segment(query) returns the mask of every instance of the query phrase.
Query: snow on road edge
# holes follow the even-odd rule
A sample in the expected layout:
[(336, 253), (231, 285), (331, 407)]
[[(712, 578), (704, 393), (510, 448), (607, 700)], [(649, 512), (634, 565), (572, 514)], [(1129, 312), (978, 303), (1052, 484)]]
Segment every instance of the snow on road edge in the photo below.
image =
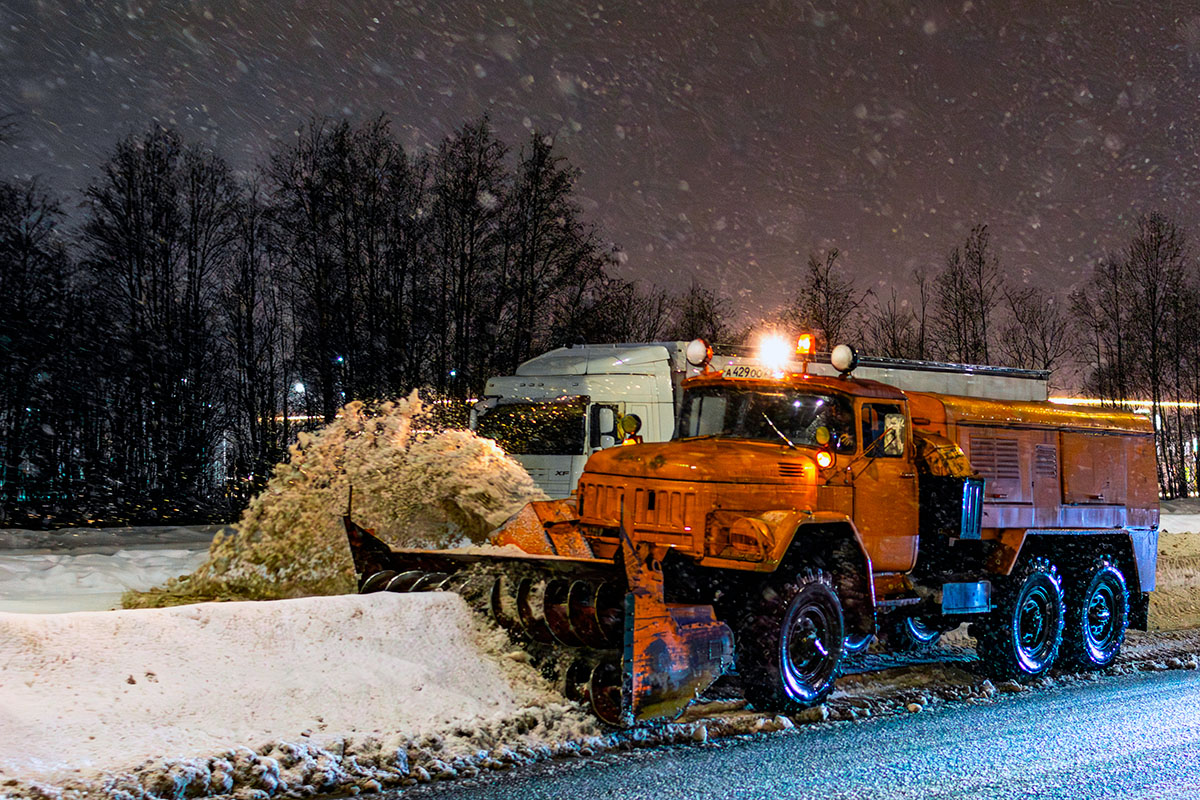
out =
[(314, 598), (256, 603), (203, 604), (165, 609), (44, 615), (0, 614), (0, 762), (0, 795), (174, 797), (241, 792), (246, 796), (355, 786), (371, 789), (450, 770), (454, 760), (505, 746), (532, 749), (595, 735), (595, 722), (562, 699), (521, 660), (506, 655), (507, 637), (480, 624), (457, 595), (426, 593)]
[[(592, 720), (558, 696), (530, 670), (504, 634), (467, 613), (448, 628), (433, 614), (417, 613), (365, 645), (338, 607), (339, 603), (421, 603), (435, 597), (461, 606), (456, 597), (444, 595), (375, 595), (370, 598), (336, 597), (266, 603), (206, 604), (166, 610), (62, 615), (41, 620), (74, 620), (72, 624), (30, 623), (20, 615), (0, 615), (0, 742), (27, 741), (25, 732), (14, 733), (8, 691), (19, 682), (12, 649), (41, 652), (45, 663), (29, 668), (50, 680), (69, 661), (89, 676), (95, 652), (126, 654), (125, 694), (143, 683), (132, 666), (148, 664), (155, 652), (144, 646), (121, 648), (110, 632), (86, 634), (87, 621), (126, 615), (130, 620), (173, 619), (176, 637), (214, 608), (277, 616), (275, 609), (310, 604), (305, 620), (274, 621), (275, 638), (293, 642), (287, 654), (334, 650), (342, 668), (333, 675), (316, 670), (320, 698), (304, 720), (292, 720), (287, 730), (248, 732), (226, 724), (202, 725), (215, 732), (213, 741), (169, 754), (159, 751), (149, 755), (124, 752), (106, 768), (85, 765), (68, 732), (58, 743), (58, 764), (47, 758), (36, 771), (8, 769), (0, 747), (0, 799), (39, 797), (99, 797), (124, 800), (214, 795), (260, 798), (334, 792), (357, 793), (475, 775), (533, 761), (739, 734), (783, 731), (808, 724), (835, 724), (888, 714), (916, 712), (941, 703), (997, 701), (1010, 694), (1107, 677), (1061, 675), (1026, 686), (1010, 683), (995, 685), (970, 670), (971, 643), (942, 652), (938, 663), (886, 665), (868, 673), (844, 677), (830, 703), (791, 717), (766, 717), (745, 709), (743, 700), (726, 700), (694, 706), (680, 722), (603, 735)], [(428, 731), (399, 712), (373, 726), (366, 715), (341, 720), (335, 714), (354, 701), (346, 694), (350, 679), (363, 676), (360, 664), (379, 662), (379, 647), (419, 660), (435, 652), (438, 672), (473, 676), (480, 664), (499, 671), (503, 682), (526, 703), (485, 716), (441, 712)], [(1194, 611), (1200, 555), (1199, 517), (1165, 515), (1160, 557), (1160, 587), (1178, 590), (1184, 612)], [(1109, 673), (1197, 668), (1200, 663), (1200, 630), (1177, 630), (1150, 634), (1131, 633), (1119, 665)], [(253, 655), (243, 667), (263, 674), (268, 659), (245, 641), (265, 636), (231, 628), (228, 620), (225, 631), (203, 648), (193, 636), (168, 651), (181, 653), (199, 650), (219, 661), (242, 651)], [(65, 708), (78, 728), (95, 725), (106, 700), (101, 693), (92, 705), (70, 708), (52, 696), (24, 722), (32, 730)], [(456, 625), (467, 631), (470, 670), (452, 668), (456, 659), (445, 657), (446, 636)], [(405, 674), (378, 670), (369, 676), (388, 690), (421, 684), (403, 680)], [(243, 711), (287, 705), (257, 694), (240, 706)], [(431, 642), (412, 642), (408, 630), (438, 630)], [(1159, 602), (1164, 622), (1173, 623), (1177, 609)], [(206, 663), (193, 657), (178, 668), (199, 680), (190, 667)], [(134, 708), (128, 717), (139, 720), (145, 709)], [(224, 684), (234, 687), (240, 678), (231, 673)], [(335, 630), (311, 625), (325, 619)]]

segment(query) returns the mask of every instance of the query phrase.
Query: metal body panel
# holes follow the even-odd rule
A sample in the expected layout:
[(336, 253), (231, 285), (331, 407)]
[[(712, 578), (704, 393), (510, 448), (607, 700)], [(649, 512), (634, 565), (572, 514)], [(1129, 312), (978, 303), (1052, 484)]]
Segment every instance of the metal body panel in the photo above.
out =
[(1128, 530), (1137, 564), (1139, 583), (1141, 592), (1153, 591), (1156, 587), (1156, 570), (1158, 551), (1158, 528), (1132, 528)]
[(1155, 527), (1158, 523), (1158, 499), (1154, 464), (1153, 431), (1148, 419), (1128, 412), (1098, 408), (997, 401), (985, 399), (909, 393), (914, 426), (958, 442), (986, 481), (982, 525), (995, 536), (1002, 529), (1119, 529), (1129, 527)]
[(991, 599), (991, 582), (986, 580), (974, 582), (953, 582), (942, 584), (942, 614), (970, 614), (987, 613), (992, 610)]

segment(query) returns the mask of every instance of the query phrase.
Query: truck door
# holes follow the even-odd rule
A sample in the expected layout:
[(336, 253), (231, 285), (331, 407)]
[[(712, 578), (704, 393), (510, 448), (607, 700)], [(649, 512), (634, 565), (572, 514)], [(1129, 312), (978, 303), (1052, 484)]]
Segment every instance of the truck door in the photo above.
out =
[(883, 572), (911, 570), (916, 560), (918, 536), (918, 492), (909, 421), (904, 406), (900, 403), (881, 401), (867, 401), (860, 406), (860, 457), (851, 466), (850, 479), (853, 485), (854, 522), (861, 535), (875, 570)]

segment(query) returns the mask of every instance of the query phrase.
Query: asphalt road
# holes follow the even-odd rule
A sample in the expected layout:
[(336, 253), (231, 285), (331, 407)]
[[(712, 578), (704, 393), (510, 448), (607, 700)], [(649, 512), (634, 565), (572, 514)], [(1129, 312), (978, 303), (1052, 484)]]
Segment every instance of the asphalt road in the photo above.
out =
[(433, 785), (406, 792), (404, 797), (523, 800), (539, 798), (643, 798), (655, 800), (723, 798), (817, 798), (824, 800), (915, 798), (1107, 798), (1200, 799), (1200, 671), (1174, 671), (1105, 678), (1095, 683), (1025, 693), (982, 705), (957, 704), (915, 714), (809, 728), (797, 732), (718, 742), (703, 746), (680, 746), (540, 765), (482, 781)]

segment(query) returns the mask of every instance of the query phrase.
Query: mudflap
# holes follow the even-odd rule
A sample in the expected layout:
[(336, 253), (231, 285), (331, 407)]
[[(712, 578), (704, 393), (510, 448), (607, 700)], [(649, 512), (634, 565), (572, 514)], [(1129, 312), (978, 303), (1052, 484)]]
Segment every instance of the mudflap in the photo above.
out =
[(643, 542), (635, 546), (626, 532), (622, 531), (623, 559), (630, 590), (626, 597), (622, 700), (622, 723), (628, 726), (641, 721), (675, 718), (733, 664), (733, 633), (726, 624), (717, 620), (712, 606), (669, 604), (664, 601), (664, 587), (661, 563), (656, 559), (653, 545)]

